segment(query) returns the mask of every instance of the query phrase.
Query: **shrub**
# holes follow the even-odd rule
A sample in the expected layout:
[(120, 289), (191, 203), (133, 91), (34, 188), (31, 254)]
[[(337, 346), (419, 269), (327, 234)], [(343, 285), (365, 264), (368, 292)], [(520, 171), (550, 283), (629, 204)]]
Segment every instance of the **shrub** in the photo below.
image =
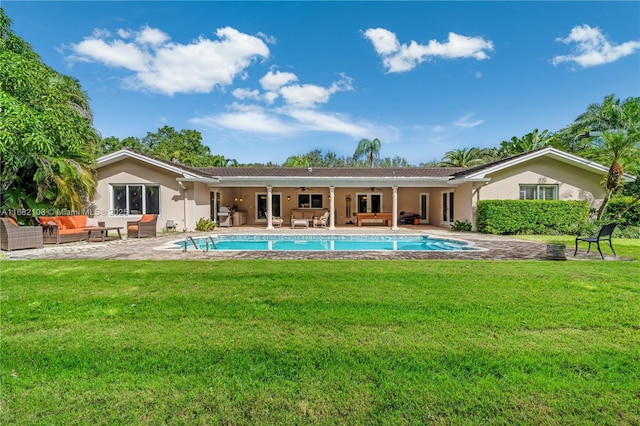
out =
[(451, 229), (455, 231), (465, 231), (467, 232), (472, 230), (472, 224), (468, 221), (463, 222), (458, 220), (457, 220), (451, 225)]
[(557, 201), (535, 200), (483, 200), (478, 202), (477, 213), (477, 227), (479, 232), (508, 235), (519, 234), (545, 234), (550, 235), (573, 234), (580, 234), (587, 222), (590, 207), (586, 201)]
[(203, 218), (199, 219), (196, 223), (196, 230), (201, 231), (211, 231), (215, 229), (217, 225), (214, 221), (208, 218)]
[(640, 226), (640, 202), (634, 205), (619, 218), (617, 218), (618, 214), (626, 209), (627, 209), (633, 198), (630, 196), (620, 196), (612, 199), (609, 203), (605, 217), (610, 221), (616, 221), (622, 229), (628, 226)]

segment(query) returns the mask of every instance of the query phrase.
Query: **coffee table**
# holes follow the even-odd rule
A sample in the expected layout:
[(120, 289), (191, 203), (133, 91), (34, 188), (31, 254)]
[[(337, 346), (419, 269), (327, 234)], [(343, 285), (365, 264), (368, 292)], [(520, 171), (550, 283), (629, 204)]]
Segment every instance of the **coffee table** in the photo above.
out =
[[(116, 230), (118, 234), (118, 239), (122, 239), (120, 230), (124, 227), (93, 227), (91, 228), (85, 228), (88, 232), (87, 242), (93, 238), (95, 239), (100, 238), (101, 242), (105, 242), (105, 238), (109, 238), (108, 234), (110, 230)], [(94, 236), (94, 234), (99, 234), (98, 236)]]

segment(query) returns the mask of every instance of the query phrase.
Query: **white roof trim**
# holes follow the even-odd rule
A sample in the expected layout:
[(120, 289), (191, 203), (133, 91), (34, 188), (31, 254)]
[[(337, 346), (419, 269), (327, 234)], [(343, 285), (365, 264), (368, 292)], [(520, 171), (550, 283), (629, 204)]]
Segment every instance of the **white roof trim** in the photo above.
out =
[(432, 177), (428, 178), (412, 177), (390, 177), (386, 178), (382, 177), (373, 178), (363, 177), (358, 178), (354, 177), (298, 177), (276, 176), (252, 177), (217, 176), (210, 178), (206, 178), (178, 179), (178, 181), (199, 182), (210, 184), (214, 184), (221, 187), (233, 187), (237, 186), (254, 187), (264, 187), (268, 186), (283, 187), (313, 186), (316, 187), (328, 187), (333, 186), (342, 188), (391, 187), (395, 186), (400, 187), (419, 187), (423, 186), (446, 187), (450, 186), (450, 177)]
[(146, 155), (125, 149), (121, 149), (121, 150), (110, 153), (98, 158), (96, 163), (98, 168), (120, 161), (127, 158), (132, 158), (165, 170), (181, 175), (186, 178), (200, 178), (202, 175), (191, 173), (177, 166), (173, 166), (162, 161), (159, 161)]
[(549, 157), (565, 163), (573, 165), (580, 168), (601, 174), (607, 174), (609, 169), (602, 165), (560, 150), (551, 147), (547, 147), (540, 150), (529, 153), (510, 160), (465, 176), (464, 181), (475, 181), (481, 179), (487, 179), (487, 175), (491, 174), (540, 157)]

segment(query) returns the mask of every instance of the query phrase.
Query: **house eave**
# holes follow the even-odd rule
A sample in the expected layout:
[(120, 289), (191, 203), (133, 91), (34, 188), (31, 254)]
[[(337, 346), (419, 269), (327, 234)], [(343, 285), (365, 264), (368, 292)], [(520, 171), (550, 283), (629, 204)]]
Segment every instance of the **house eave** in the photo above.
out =
[(299, 187), (303, 186), (316, 187), (366, 188), (375, 187), (451, 187), (450, 177), (433, 177), (427, 178), (405, 177), (374, 178), (352, 177), (306, 177), (284, 176), (238, 176), (234, 177), (224, 176), (214, 176), (212, 177), (190, 178), (181, 178), (177, 181), (186, 182), (200, 182), (210, 186), (213, 185), (217, 187), (258, 187), (263, 188), (268, 186), (277, 187)]
[(178, 166), (174, 166), (165, 162), (156, 160), (155, 158), (126, 149), (113, 152), (100, 157), (96, 161), (96, 168), (100, 168), (128, 158), (134, 159), (142, 162), (171, 172), (182, 176), (185, 178), (202, 178), (202, 176), (188, 171)]

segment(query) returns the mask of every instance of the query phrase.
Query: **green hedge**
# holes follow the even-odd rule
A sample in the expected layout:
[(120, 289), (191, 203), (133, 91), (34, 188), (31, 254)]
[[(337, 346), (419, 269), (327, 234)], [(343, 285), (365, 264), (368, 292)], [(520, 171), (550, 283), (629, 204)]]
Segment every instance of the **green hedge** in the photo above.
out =
[(589, 213), (589, 204), (585, 201), (553, 201), (531, 200), (483, 200), (478, 202), (477, 211), (477, 228), (479, 232), (508, 235), (519, 234), (578, 234), (587, 222)]
[(635, 204), (619, 218), (617, 218), (618, 214), (627, 208), (633, 199), (631, 196), (619, 196), (613, 198), (609, 203), (605, 216), (607, 220), (615, 220), (622, 229), (628, 226), (640, 226), (640, 203)]

